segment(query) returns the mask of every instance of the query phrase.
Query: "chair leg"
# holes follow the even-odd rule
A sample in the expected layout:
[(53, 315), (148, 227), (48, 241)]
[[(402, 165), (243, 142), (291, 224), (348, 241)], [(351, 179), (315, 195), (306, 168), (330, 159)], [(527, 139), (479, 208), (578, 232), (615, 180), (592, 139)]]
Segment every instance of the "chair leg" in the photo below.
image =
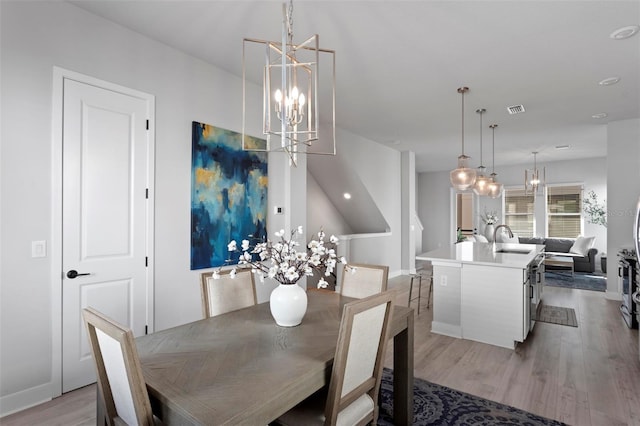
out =
[(420, 308), (421, 294), (422, 278), (422, 275), (419, 275), (418, 280), (419, 280), (418, 283), (418, 300), (417, 313), (419, 316), (420, 312)]
[(408, 306), (409, 308), (412, 300), (412, 292), (413, 284), (415, 276), (411, 276), (410, 284), (410, 288), (409, 292), (407, 308)]

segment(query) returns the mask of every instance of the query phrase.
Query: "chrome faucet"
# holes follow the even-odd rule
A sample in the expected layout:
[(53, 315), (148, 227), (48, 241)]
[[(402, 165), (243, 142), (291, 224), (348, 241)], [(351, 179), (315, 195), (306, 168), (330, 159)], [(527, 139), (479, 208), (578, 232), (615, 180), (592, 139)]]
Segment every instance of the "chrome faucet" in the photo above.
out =
[(512, 231), (508, 225), (502, 224), (500, 225), (499, 225), (495, 228), (493, 236), (493, 241), (495, 245), (496, 241), (496, 237), (498, 230), (499, 229), (503, 227), (507, 229), (508, 231), (509, 237), (513, 239), (514, 235)]

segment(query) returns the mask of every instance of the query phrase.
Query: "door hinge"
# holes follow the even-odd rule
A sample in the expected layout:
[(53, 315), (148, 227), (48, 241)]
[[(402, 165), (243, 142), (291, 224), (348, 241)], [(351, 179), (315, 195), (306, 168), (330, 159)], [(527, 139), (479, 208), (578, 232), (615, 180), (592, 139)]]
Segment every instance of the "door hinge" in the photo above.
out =
[(145, 260), (145, 267), (148, 267), (148, 258), (146, 255)]
[(149, 130), (149, 121), (147, 118), (146, 123), (146, 130)]
[(149, 334), (148, 333), (148, 325), (145, 325), (145, 335)]

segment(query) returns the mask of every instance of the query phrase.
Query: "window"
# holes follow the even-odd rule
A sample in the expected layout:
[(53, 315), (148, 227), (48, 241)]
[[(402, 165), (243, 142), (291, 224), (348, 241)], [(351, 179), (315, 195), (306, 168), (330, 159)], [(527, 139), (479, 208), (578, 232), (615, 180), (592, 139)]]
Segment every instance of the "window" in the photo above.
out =
[(547, 236), (561, 238), (575, 238), (582, 233), (582, 185), (566, 185), (564, 186), (547, 186)]
[(505, 224), (509, 226), (514, 234), (524, 237), (530, 237), (534, 236), (535, 229), (534, 214), (534, 198), (533, 194), (525, 194), (524, 189), (510, 189), (506, 188), (504, 197), (505, 209)]

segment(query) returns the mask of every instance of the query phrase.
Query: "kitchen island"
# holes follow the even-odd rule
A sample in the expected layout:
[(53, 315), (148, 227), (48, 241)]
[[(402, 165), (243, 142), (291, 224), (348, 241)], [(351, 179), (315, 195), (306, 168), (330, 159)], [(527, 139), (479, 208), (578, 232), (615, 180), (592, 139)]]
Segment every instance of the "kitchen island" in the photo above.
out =
[(462, 242), (416, 256), (416, 260), (431, 261), (433, 268), (433, 311), (432, 332), (449, 336), (477, 341), (514, 349), (517, 342), (523, 342), (535, 323), (535, 312), (541, 299), (544, 274), (543, 255), (544, 245)]

